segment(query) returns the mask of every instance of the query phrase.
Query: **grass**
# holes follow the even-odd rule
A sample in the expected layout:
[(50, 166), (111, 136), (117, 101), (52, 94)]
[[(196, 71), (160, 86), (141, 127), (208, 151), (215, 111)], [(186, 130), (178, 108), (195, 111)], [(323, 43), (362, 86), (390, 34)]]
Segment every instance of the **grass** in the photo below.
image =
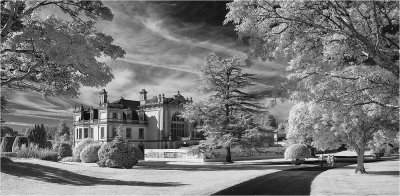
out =
[(242, 182), (258, 177), (258, 176), (280, 171), (289, 168), (293, 167), (289, 165), (270, 165), (266, 164), (252, 165), (241, 165), (237, 163), (231, 165), (215, 164), (217, 163), (190, 165), (161, 162), (142, 162), (130, 169), (124, 169), (102, 168), (98, 167), (96, 163), (88, 163), (68, 162), (60, 163), (45, 161), (34, 159), (19, 159), (11, 158), (12, 162), (1, 163), (1, 192), (5, 195), (11, 194), (26, 195), (34, 193), (40, 195), (46, 194), (55, 195), (64, 194), (73, 195), (77, 194), (82, 195), (94, 195), (98, 194), (105, 195), (172, 195), (208, 195)]
[(390, 160), (377, 162), (365, 163), (365, 167), (368, 174), (353, 174), (357, 165), (351, 165), (326, 171), (316, 177), (311, 186), (311, 195), (400, 195), (399, 186), (399, 158), (395, 160)]

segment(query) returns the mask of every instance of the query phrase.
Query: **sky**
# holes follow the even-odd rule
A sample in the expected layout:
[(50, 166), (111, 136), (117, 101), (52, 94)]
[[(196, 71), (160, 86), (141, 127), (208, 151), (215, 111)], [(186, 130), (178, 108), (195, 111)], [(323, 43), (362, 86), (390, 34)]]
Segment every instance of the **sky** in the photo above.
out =
[[(223, 21), (227, 12), (225, 2), (215, 2), (211, 1), (201, 2), (184, 2), (106, 1), (105, 4), (114, 12), (114, 19), (110, 21), (100, 21), (97, 26), (100, 31), (112, 36), (115, 44), (120, 46), (125, 50), (126, 54), (124, 58), (106, 62), (112, 68), (115, 79), (106, 86), (101, 88), (81, 87), (79, 99), (67, 97), (43, 97), (38, 93), (14, 93), (8, 95), (9, 107), (13, 109), (14, 113), (6, 119), (6, 125), (18, 130), (42, 123), (52, 126), (59, 124), (61, 120), (66, 120), (72, 123), (74, 105), (80, 105), (98, 107), (100, 90), (104, 88), (108, 93), (109, 101), (118, 100), (121, 96), (126, 99), (139, 100), (139, 93), (142, 88), (147, 90), (149, 98), (163, 93), (167, 97), (171, 97), (179, 91), (185, 97), (192, 97), (194, 101), (202, 99), (202, 93), (198, 90), (196, 85), (199, 78), (199, 72), (194, 68), (204, 62), (204, 58), (212, 53), (216, 53), (224, 57), (237, 56), (243, 59), (247, 57), (246, 53), (247, 47), (245, 43), (239, 40), (234, 30), (233, 24), (223, 25)], [(258, 74), (251, 91), (265, 92), (269, 87), (282, 81), (286, 74), (286, 64), (281, 62), (269, 62), (255, 61), (254, 65), (247, 72)], [(286, 120), (292, 104), (285, 102), (269, 110), (279, 120)], [(55, 13), (51, 10), (43, 11), (42, 16)]]

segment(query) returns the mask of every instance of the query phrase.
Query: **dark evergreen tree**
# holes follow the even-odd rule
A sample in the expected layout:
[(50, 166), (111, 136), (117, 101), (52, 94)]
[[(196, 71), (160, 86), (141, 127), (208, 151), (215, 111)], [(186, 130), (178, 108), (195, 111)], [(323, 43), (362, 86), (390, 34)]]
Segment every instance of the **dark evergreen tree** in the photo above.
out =
[(28, 133), (27, 134), (29, 142), (29, 144), (34, 144), (39, 146), (39, 148), (46, 148), (46, 144), (47, 138), (46, 131), (43, 124), (40, 125), (42, 126), (37, 125), (32, 129), (28, 129)]

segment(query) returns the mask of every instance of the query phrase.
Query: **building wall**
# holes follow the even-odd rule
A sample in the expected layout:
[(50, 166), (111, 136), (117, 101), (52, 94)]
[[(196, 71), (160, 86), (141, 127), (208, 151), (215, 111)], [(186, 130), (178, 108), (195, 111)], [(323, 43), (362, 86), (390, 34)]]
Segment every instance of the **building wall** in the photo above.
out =
[[(146, 109), (145, 112), (145, 113), (147, 116), (148, 124), (148, 128), (145, 134), (147, 136), (148, 140), (155, 141), (159, 141), (160, 140), (160, 136), (163, 129), (162, 122), (163, 124), (162, 117), (162, 110), (159, 108), (154, 108), (150, 109)], [(152, 147), (150, 148), (160, 148), (157, 142), (153, 143), (151, 143), (148, 145)]]

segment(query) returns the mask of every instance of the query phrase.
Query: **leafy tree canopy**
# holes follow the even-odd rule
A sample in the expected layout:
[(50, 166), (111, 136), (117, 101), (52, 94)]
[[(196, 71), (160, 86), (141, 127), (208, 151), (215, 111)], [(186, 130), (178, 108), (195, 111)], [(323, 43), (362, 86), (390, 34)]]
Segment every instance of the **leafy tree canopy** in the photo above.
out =
[(3, 125), (1, 127), (1, 137), (10, 136), (17, 136), (20, 134), (16, 131), (15, 131), (11, 128), (7, 126)]
[(312, 138), (313, 144), (320, 148), (327, 148), (344, 142), (356, 149), (358, 156), (358, 165), (356, 171), (365, 172), (363, 164), (364, 151), (373, 134), (380, 130), (387, 130), (398, 129), (399, 97), (399, 16), (399, 2), (392, 1), (261, 1), (236, 1), (227, 5), (230, 10), (225, 22), (233, 22), (240, 37), (248, 39), (251, 47), (251, 57), (271, 60), (283, 57), (289, 60), (289, 76), (291, 97), (298, 105), (292, 109), (289, 119), (289, 132), (291, 136), (304, 136), (303, 140)]
[[(110, 9), (104, 6), (101, 1), (44, 0), (46, 1), (1, 1), (1, 8), (1, 63), (1, 87), (19, 91), (25, 91), (32, 90), (47, 95), (70, 95), (75, 97), (79, 95), (79, 89), (81, 85), (95, 87), (104, 86), (114, 78), (110, 67), (97, 59), (105, 56), (113, 59), (123, 57), (125, 53), (121, 47), (112, 44), (113, 38), (96, 30), (95, 25), (98, 20), (112, 20), (113, 16)], [(60, 18), (53, 16), (41, 19), (37, 13), (48, 7), (57, 8), (67, 14), (71, 18)]]

